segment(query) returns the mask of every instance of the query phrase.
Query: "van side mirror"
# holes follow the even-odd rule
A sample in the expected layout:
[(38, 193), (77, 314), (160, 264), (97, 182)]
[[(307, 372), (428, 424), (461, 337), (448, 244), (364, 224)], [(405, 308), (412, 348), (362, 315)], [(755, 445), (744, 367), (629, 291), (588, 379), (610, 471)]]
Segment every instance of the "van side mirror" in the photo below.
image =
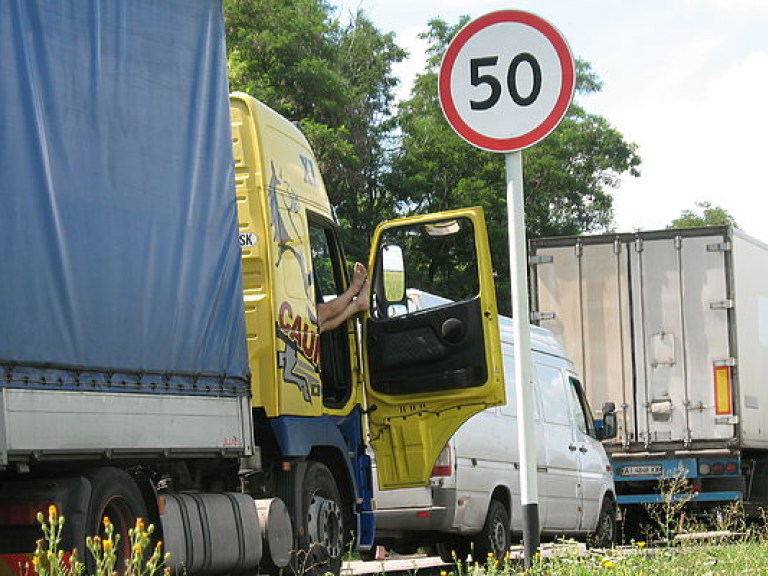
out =
[(615, 403), (611, 402), (608, 402), (603, 405), (603, 419), (600, 421), (596, 421), (596, 435), (598, 440), (606, 440), (614, 438), (617, 436), (617, 419), (615, 411)]

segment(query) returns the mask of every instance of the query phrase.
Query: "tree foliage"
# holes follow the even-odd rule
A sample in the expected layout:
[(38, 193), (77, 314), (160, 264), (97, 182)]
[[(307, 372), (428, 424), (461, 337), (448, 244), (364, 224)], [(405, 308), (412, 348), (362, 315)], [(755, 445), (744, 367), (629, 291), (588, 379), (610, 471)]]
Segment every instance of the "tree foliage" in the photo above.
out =
[[(443, 118), (437, 96), (437, 71), (447, 44), (466, 19), (453, 26), (438, 18), (430, 22), (425, 37), (429, 43), (427, 68), (416, 79), (411, 97), (392, 115), (394, 89), (398, 84), (391, 67), (407, 55), (395, 42), (393, 34), (380, 32), (360, 10), (342, 24), (326, 0), (224, 0), (231, 88), (248, 92), (290, 119), (299, 121), (315, 152), (341, 227), (344, 246), (353, 259), (366, 260), (370, 233), (379, 221), (398, 215), (429, 212), (473, 205), (484, 206), (500, 293), (508, 294), (508, 250), (503, 156), (474, 149), (458, 137)], [(606, 229), (612, 222), (611, 192), (623, 174), (638, 175), (639, 158), (634, 147), (602, 117), (590, 114), (574, 102), (558, 128), (540, 143), (523, 153), (526, 224), (529, 237), (580, 233)], [(587, 62), (577, 62), (577, 91), (582, 94), (601, 90), (601, 84)], [(435, 269), (435, 275), (460, 282), (460, 278)]]
[[(485, 209), (500, 295), (509, 295), (509, 278), (504, 159), (502, 155), (479, 150), (467, 144), (453, 132), (441, 113), (437, 91), (437, 76), (442, 56), (452, 37), (468, 19), (453, 27), (440, 19), (431, 20), (424, 36), (429, 44), (427, 69), (416, 79), (411, 97), (399, 107), (398, 122), (402, 136), (401, 147), (393, 159), (392, 169), (386, 184), (398, 200), (401, 210), (414, 213), (429, 212), (478, 204)], [(588, 113), (574, 102), (558, 128), (541, 142), (523, 152), (526, 228), (529, 237), (576, 234), (607, 229), (612, 223), (612, 199), (608, 190), (616, 187), (622, 174), (639, 175), (640, 160), (635, 145), (630, 143), (602, 117)], [(601, 84), (587, 62), (577, 61), (577, 91), (583, 94), (600, 90)], [(508, 313), (508, 297), (501, 297), (502, 307)]]
[(330, 197), (342, 226), (342, 238), (352, 258), (362, 260), (367, 259), (367, 243), (359, 240), (368, 236), (378, 220), (395, 215), (387, 191), (382, 185), (382, 176), (387, 167), (393, 125), (391, 108), (398, 81), (392, 72), (392, 66), (403, 59), (407, 53), (396, 44), (392, 33), (383, 34), (359, 11), (345, 24), (335, 17), (334, 10), (325, 0), (224, 0), (225, 18), (229, 55), (231, 89), (249, 93), (291, 120), (299, 121), (316, 154)]
[(709, 202), (704, 201), (695, 203), (696, 209), (687, 209), (682, 211), (680, 216), (672, 221), (667, 228), (686, 228), (703, 226), (726, 225), (738, 227), (734, 217), (726, 210), (718, 206), (713, 205)]

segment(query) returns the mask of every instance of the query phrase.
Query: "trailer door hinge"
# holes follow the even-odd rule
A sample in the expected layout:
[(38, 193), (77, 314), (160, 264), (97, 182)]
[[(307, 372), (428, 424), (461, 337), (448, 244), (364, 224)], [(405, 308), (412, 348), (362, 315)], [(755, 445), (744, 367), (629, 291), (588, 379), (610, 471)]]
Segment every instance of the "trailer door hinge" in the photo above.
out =
[(546, 264), (553, 263), (554, 259), (552, 255), (535, 255), (529, 257), (528, 261), (529, 265), (534, 266), (541, 264)]
[(556, 314), (553, 312), (531, 312), (531, 322), (537, 322), (542, 321), (553, 320), (556, 318)]
[(708, 252), (723, 252), (731, 250), (731, 244), (727, 240), (723, 242), (719, 243), (708, 244), (706, 248)]
[(713, 361), (713, 367), (735, 367), (737, 363), (736, 358), (732, 357), (724, 358), (718, 359)]
[(734, 309), (734, 301), (731, 299), (724, 299), (726, 300), (715, 301), (709, 302), (709, 308), (713, 310), (719, 310)]

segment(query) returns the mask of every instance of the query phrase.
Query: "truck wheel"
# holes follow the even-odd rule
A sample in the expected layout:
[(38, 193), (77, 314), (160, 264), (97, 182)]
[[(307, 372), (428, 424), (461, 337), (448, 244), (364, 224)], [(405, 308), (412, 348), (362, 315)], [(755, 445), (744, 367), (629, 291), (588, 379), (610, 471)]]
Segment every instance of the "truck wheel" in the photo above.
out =
[(462, 536), (453, 536), (447, 540), (436, 544), (437, 552), (443, 562), (451, 564), (459, 562), (466, 562), (471, 550), (471, 542), (469, 538)]
[(610, 498), (606, 497), (603, 501), (599, 515), (598, 522), (594, 532), (588, 539), (589, 546), (599, 548), (608, 548), (614, 545), (617, 539), (618, 532), (616, 514), (616, 505)]
[(629, 544), (633, 540), (642, 540), (650, 529), (650, 520), (646, 511), (641, 505), (634, 504), (622, 508), (622, 519), (620, 535), (622, 543)]
[(473, 559), (477, 562), (486, 562), (492, 559), (503, 560), (510, 548), (511, 542), (510, 522), (509, 515), (504, 505), (499, 500), (491, 500), (488, 512), (482, 531), (474, 538)]
[(299, 552), (297, 574), (324, 574), (328, 572), (335, 574), (340, 573), (344, 549), (344, 526), (340, 495), (333, 476), (326, 466), (317, 462), (311, 462), (307, 469), (302, 488), (304, 518), (301, 524), (306, 527), (304, 533), (300, 535), (299, 543), (302, 551), (307, 555), (301, 558), (303, 552)]
[[(131, 557), (131, 547), (128, 531), (135, 526), (137, 519), (141, 518), (149, 524), (146, 505), (139, 489), (132, 477), (123, 470), (115, 468), (98, 468), (85, 475), (91, 485), (91, 494), (86, 517), (86, 536), (103, 535), (103, 518), (108, 517), (114, 527), (114, 533), (120, 535), (118, 546), (116, 550), (117, 561), (115, 565), (116, 570), (122, 574), (125, 566), (125, 560)], [(96, 571), (91, 554), (85, 554), (87, 573), (94, 574)]]

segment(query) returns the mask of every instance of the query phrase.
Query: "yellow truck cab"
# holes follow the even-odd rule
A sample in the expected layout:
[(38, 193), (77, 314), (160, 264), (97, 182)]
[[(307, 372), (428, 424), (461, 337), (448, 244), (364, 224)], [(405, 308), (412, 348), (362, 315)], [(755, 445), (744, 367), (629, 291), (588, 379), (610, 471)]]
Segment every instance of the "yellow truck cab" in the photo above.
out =
[[(374, 233), (368, 266), (371, 289), (370, 312), (326, 333), (319, 333), (317, 305), (342, 293), (349, 284), (347, 268), (328, 197), (314, 155), (297, 127), (252, 97), (238, 92), (231, 96), (235, 173), (249, 360), (252, 373), (252, 400), (257, 430), (264, 429), (276, 439), (270, 455), (287, 464), (275, 466), (289, 504), (303, 493), (306, 506), (293, 511), (294, 529), (301, 540), (308, 511), (338, 497), (327, 487), (333, 483), (341, 496), (355, 495), (353, 501), (327, 506), (347, 533), (350, 521), (358, 527), (358, 543), (364, 548), (372, 542), (370, 462), (364, 451), (366, 443), (371, 443), (377, 458), (380, 488), (426, 485), (439, 452), (458, 427), (473, 414), (504, 402), (499, 333), (489, 249), (482, 210), (473, 208), (397, 220), (380, 225)], [(428, 279), (423, 246), (437, 247), (442, 257), (456, 258), (455, 266), (476, 271), (464, 299), (436, 309), (407, 313), (405, 283)], [(342, 545), (343, 531), (339, 534), (313, 534), (316, 538)], [(302, 478), (323, 478), (311, 487)], [(261, 454), (265, 468), (270, 454)], [(468, 245), (475, 254), (466, 259)]]

